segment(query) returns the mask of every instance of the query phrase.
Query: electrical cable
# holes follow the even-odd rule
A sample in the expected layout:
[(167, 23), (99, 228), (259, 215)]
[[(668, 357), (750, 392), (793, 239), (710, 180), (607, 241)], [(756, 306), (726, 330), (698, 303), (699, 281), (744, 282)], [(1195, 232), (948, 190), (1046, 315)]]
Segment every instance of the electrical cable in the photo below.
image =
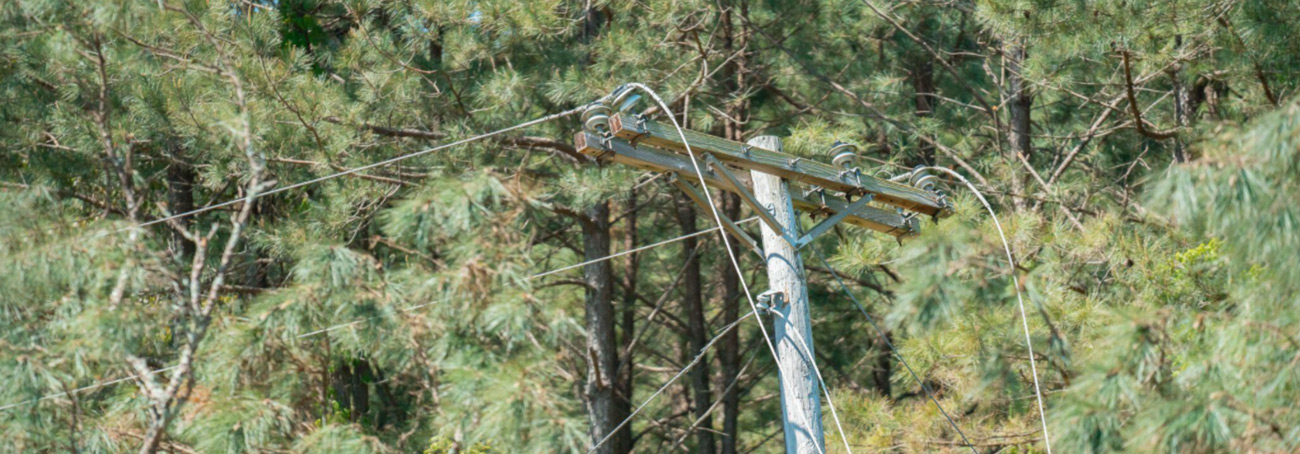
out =
[(960, 174), (950, 169), (934, 166), (918, 167), (918, 170), (935, 170), (953, 177), (963, 183), (969, 190), (973, 192), (989, 213), (995, 224), (1004, 247), (1017, 299), (1021, 321), (1026, 341), (1037, 402), (1047, 453), (1052, 454), (1042, 394), (1032, 344), (1032, 340), (1028, 326), (1027, 317), (1019, 282), (1016, 276), (1016, 265), (1009, 244), (999, 220), (991, 206), (984, 196), (976, 187)]
[[(130, 380), (135, 378), (133, 375), (108, 381), (93, 383), (89, 385), (71, 390), (57, 393), (49, 394), (36, 399), (12, 403), (0, 407), (0, 411), (3, 411), (30, 403), (35, 403), (61, 396), (72, 394), (78, 394), (85, 391), (92, 390), (111, 385)], [(172, 366), (151, 372), (155, 374), (178, 368), (178, 366)]]
[[(623, 251), (603, 257), (575, 264), (538, 274), (532, 275), (527, 279), (533, 279), (581, 267), (590, 264), (604, 261), (664, 245), (684, 240), (690, 238), (706, 234), (721, 228), (719, 227), (715, 227), (703, 230), (689, 234), (628, 250)], [(752, 217), (735, 223), (738, 225), (759, 219), (758, 217)]]
[[(251, 197), (242, 197), (180, 213), (166, 216), (94, 235), (85, 236), (81, 241), (90, 241), (128, 231), (194, 215), (237, 204), (241, 202), (248, 202), (270, 195), (349, 175), (450, 148), (481, 140), (512, 131), (536, 125), (572, 115), (585, 110), (586, 105), (541, 117), (509, 127), (429, 148), (366, 165), (341, 171), (313, 179), (300, 182), (287, 186), (275, 188), (255, 194)], [(50, 246), (59, 242), (46, 244)], [(599, 99), (605, 100), (608, 96)]]
[(975, 454), (980, 454), (954, 420), (938, 401), (929, 386), (923, 381), (893, 344), (883, 329), (878, 325), (873, 317), (869, 314), (843, 281), (838, 273), (823, 256), (814, 249), (813, 253), (823, 264), (834, 278), (844, 292), (865, 317), (887, 347), (894, 354), (920, 386), (927, 396), (946, 419), (952, 428), (959, 434), (963, 441)]
[[(620, 252), (575, 265), (571, 265), (533, 275), (527, 279), (534, 279), (589, 264), (607, 260), (669, 244), (710, 232), (717, 229), (713, 228), (644, 246)], [(133, 375), (96, 383), (72, 390), (48, 394), (35, 399), (7, 404), (0, 407), (0, 411), (6, 410), (27, 404), (39, 402), (69, 394), (75, 394), (134, 379)], [(381, 316), (373, 316), (346, 323), (331, 326), (295, 336), (298, 339), (310, 337), (363, 323)], [(408, 312), (428, 306), (435, 303), (426, 303), (398, 309), (399, 311)], [(172, 366), (152, 371), (153, 375), (174, 369), (179, 366)], [(740, 224), (755, 221), (757, 217), (736, 222)]]
[(512, 131), (551, 121), (584, 111), (584, 106), (549, 115), (491, 132), (478, 135), (373, 163), (286, 186), (272, 189), (262, 192), (251, 198), (240, 198), (153, 220), (122, 228), (111, 233), (117, 233), (136, 228), (144, 227), (236, 204), (244, 201), (258, 198), (337, 178), (370, 169), (383, 166), (446, 149), (474, 142)]
[(597, 450), (615, 434), (617, 433), (650, 403), (677, 380), (687, 372), (703, 358), (708, 349), (728, 332), (743, 321), (754, 315), (754, 311), (746, 314), (724, 327), (714, 338), (710, 340), (686, 366), (658, 389), (632, 412), (603, 438), (590, 449), (586, 454), (591, 454)]
[[(838, 431), (841, 433), (846, 450), (850, 453), (853, 453), (847, 439), (843, 436), (844, 432), (829, 390), (829, 386), (825, 381), (816, 362), (815, 358), (812, 352), (811, 343), (796, 330), (789, 330), (797, 339), (797, 344), (803, 344), (804, 350), (800, 351), (796, 347), (796, 351), (800, 353), (806, 358), (816, 374), (818, 380), (822, 385), (822, 390), (825, 395)], [(792, 322), (777, 310), (770, 310), (767, 312), (781, 318), (788, 323)]]
[[(627, 84), (628, 87), (640, 90), (649, 95), (660, 107), (670, 120), (676, 130), (691, 161), (694, 170), (699, 181), (705, 181), (696, 156), (689, 143), (681, 126), (673, 114), (667, 103), (653, 90), (641, 83), (632, 82)], [(725, 232), (720, 232), (726, 251), (750, 306), (753, 314), (757, 315), (758, 309), (752, 294), (745, 279), (737, 258), (731, 246), (728, 236)], [(789, 377), (780, 367), (780, 361), (766, 328), (760, 320), (758, 324), (767, 345), (782, 377)], [(715, 204), (709, 203), (709, 207), (717, 225), (722, 226), (723, 222)], [(701, 185), (706, 200), (713, 200), (707, 185)], [(806, 423), (811, 427), (811, 417), (798, 410)], [(813, 445), (824, 454), (824, 447), (817, 445), (815, 436)], [(607, 434), (606, 439), (610, 438)]]
[[(438, 151), (481, 140), (512, 131), (551, 121), (578, 113), (584, 110), (585, 106), (551, 114), (512, 126), (449, 143), (436, 146), (385, 160), (338, 172), (317, 178), (261, 192), (252, 197), (242, 197), (149, 221), (88, 237), (84, 241), (92, 240), (209, 211), (243, 202), (250, 202), (255, 199), (356, 173), (366, 170), (387, 165)], [(105, 382), (97, 383), (73, 390), (50, 394), (34, 399), (0, 406), (1, 411), (30, 403), (35, 403), (71, 393), (76, 393), (130, 380), (135, 376), (129, 376)], [(298, 336), (300, 338), (325, 332), (360, 323), (365, 320), (359, 320), (347, 324), (335, 326)], [(179, 367), (177, 365), (153, 371), (153, 375)], [(403, 309), (412, 310), (429, 304)], [(680, 238), (668, 242), (684, 239)]]

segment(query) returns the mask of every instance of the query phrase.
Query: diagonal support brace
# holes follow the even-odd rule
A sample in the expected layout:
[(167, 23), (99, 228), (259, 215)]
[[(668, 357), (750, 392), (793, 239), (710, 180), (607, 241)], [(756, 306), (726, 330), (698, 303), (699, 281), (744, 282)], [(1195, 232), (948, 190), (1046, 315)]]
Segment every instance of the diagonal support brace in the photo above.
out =
[(774, 231), (779, 232), (786, 241), (797, 248), (796, 241), (791, 232), (781, 226), (772, 213), (770, 209), (758, 202), (752, 192), (735, 177), (726, 166), (711, 155), (706, 153), (703, 157), (711, 171), (719, 175), (732, 191), (740, 196), (742, 201), (752, 209), (762, 221)]
[(849, 214), (862, 208), (874, 198), (874, 194), (868, 194), (850, 204), (848, 208), (822, 221), (813, 227), (805, 234), (794, 242), (790, 243), (797, 249), (800, 249), (814, 240), (832, 227), (846, 218)]
[[(763, 250), (754, 239), (726, 215), (718, 213), (718, 217), (721, 221), (723, 229), (733, 237), (739, 240), (760, 258), (764, 257)], [(685, 181), (674, 174), (670, 174), (670, 182), (681, 190), (698, 205), (705, 210), (712, 210), (711, 202), (692, 184)]]

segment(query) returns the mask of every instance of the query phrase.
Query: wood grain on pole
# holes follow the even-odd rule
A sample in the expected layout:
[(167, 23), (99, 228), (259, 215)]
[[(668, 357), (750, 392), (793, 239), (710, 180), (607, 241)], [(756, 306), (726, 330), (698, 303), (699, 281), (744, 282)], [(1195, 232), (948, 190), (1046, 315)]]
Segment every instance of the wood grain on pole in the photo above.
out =
[[(765, 224), (761, 224), (763, 246), (770, 289), (784, 294), (784, 304), (771, 310), (781, 313), (783, 317), (774, 317), (774, 339), (781, 371), (779, 375), (786, 447), (787, 454), (815, 454), (825, 449), (820, 402), (820, 386), (811, 361), (805, 354), (814, 357), (815, 351), (812, 344), (811, 321), (805, 272), (799, 252), (782, 235)], [(789, 190), (789, 182), (779, 176), (751, 170), (751, 180), (757, 201), (771, 209), (775, 218), (795, 237), (799, 237), (797, 212), (793, 206)], [(782, 148), (780, 138), (773, 136), (759, 136), (749, 141), (749, 145), (779, 152)], [(807, 344), (800, 346), (801, 340), (807, 340)]]

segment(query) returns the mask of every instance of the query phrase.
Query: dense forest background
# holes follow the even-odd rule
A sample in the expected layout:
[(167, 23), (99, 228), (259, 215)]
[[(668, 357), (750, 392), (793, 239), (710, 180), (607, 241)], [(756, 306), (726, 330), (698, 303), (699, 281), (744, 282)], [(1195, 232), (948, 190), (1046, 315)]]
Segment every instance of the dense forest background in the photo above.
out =
[[(1300, 192), (1300, 4), (1290, 0), (629, 1), (569, 0), (17, 0), (0, 3), (0, 450), (7, 452), (333, 452), (516, 453), (583, 452), (700, 352), (719, 330), (749, 312), (719, 237), (714, 233), (542, 277), (539, 273), (712, 227), (714, 222), (663, 180), (621, 166), (597, 166), (571, 147), (577, 116), (244, 202), (264, 192), (584, 105), (627, 82), (643, 82), (665, 94), (674, 116), (689, 128), (741, 141), (760, 135), (781, 136), (789, 152), (820, 161), (836, 139), (860, 144), (865, 171), (885, 177), (924, 163), (954, 168), (988, 195), (1006, 226), (1018, 267), (1009, 270), (991, 219), (962, 186), (949, 186), (958, 212), (905, 241), (847, 226), (811, 245), (837, 269), (979, 452), (1046, 452), (1010, 273), (1023, 285), (1054, 452), (1284, 453), (1300, 451), (1300, 265), (1300, 215), (1294, 199)], [(635, 417), (601, 452), (779, 453), (781, 415), (774, 368), (753, 318), (720, 337), (698, 366)], [(855, 452), (970, 452), (818, 261), (808, 260), (818, 358)], [(741, 254), (751, 288), (764, 289), (761, 262)], [(133, 226), (235, 199), (201, 215)], [(747, 217), (734, 197), (717, 197), (723, 211)], [(828, 421), (827, 452), (843, 450)]]

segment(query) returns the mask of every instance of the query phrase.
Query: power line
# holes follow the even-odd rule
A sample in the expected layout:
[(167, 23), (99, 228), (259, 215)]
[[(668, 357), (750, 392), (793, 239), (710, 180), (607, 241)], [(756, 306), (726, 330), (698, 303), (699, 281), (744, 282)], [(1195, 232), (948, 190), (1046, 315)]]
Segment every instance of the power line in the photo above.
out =
[(582, 111), (586, 107), (579, 107), (532, 120), (512, 126), (445, 144), (358, 167), (338, 172), (332, 174), (259, 193), (253, 197), (240, 198), (153, 220), (120, 229), (111, 233), (117, 233), (136, 228), (144, 227), (236, 204), (242, 201), (250, 202), (254, 199), (302, 187), (356, 173), (373, 168), (385, 166), (393, 163), (485, 139), (508, 132), (559, 119)]
[(746, 314), (724, 327), (714, 338), (710, 340), (688, 364), (669, 380), (658, 389), (621, 422), (590, 449), (587, 454), (593, 453), (616, 434), (650, 403), (666, 389), (698, 363), (702, 359), (709, 348), (725, 334), (745, 320), (754, 315), (754, 311)]
[[(248, 197), (238, 198), (180, 213), (174, 214), (90, 236), (84, 237), (84, 241), (94, 240), (124, 232), (202, 213), (237, 204), (241, 202), (250, 203), (254, 200), (267, 196), (357, 173), (362, 171), (384, 166), (416, 157), (496, 136), (501, 134), (547, 122), (572, 115), (585, 110), (583, 106), (552, 114), (494, 131), (425, 149), (366, 165), (341, 171), (313, 179), (252, 194)], [(56, 241), (36, 249), (49, 247), (64, 241)]]
[[(607, 260), (669, 244), (710, 232), (718, 228), (705, 230), (644, 246), (620, 252), (574, 265), (567, 266), (533, 275), (527, 279), (533, 279), (554, 274), (560, 272), (589, 264)], [(7, 404), (0, 407), (0, 411), (6, 410), (30, 403), (35, 403), (70, 394), (75, 394), (119, 383), (133, 379), (135, 375), (132, 375), (111, 380), (96, 383), (72, 390), (48, 394), (35, 399)], [(381, 316), (373, 316), (346, 323), (331, 326), (294, 336), (299, 339), (334, 331), (370, 321)], [(435, 304), (431, 302), (398, 309), (402, 312), (408, 312)], [(152, 371), (151, 375), (161, 373), (174, 369), (179, 366), (172, 366)], [(741, 220), (737, 224), (750, 222), (758, 218)]]
[[(91, 240), (194, 215), (243, 202), (249, 203), (258, 198), (357, 173), (366, 170), (387, 165), (442, 150), (485, 139), (508, 132), (532, 126), (568, 116), (582, 111), (586, 107), (578, 107), (532, 120), (512, 126), (388, 159), (286, 186), (258, 193), (249, 197), (239, 198), (160, 218), (92, 236), (85, 240)], [(135, 376), (128, 376), (108, 381), (97, 383), (69, 391), (50, 394), (34, 399), (0, 406), (0, 411), (31, 403), (39, 402), (63, 395), (78, 393), (130, 380)], [(297, 336), (302, 338), (334, 330), (364, 322), (369, 319), (365, 319), (335, 326)], [(172, 366), (150, 372), (156, 374), (171, 370), (179, 366)], [(433, 303), (426, 304), (402, 309), (410, 311)], [(680, 240), (685, 238), (678, 238), (661, 244)]]
[(964, 433), (935, 397), (933, 392), (927, 384), (923, 381), (893, 344), (886, 333), (880, 327), (842, 280), (839, 274), (822, 255), (814, 249), (813, 253), (830, 272), (843, 291), (865, 317), (891, 352), (895, 355), (921, 387), (925, 393), (947, 420), (951, 427), (958, 432), (964, 442), (975, 454), (979, 454)]
[[(688, 234), (633, 249), (624, 251), (603, 257), (567, 266), (553, 270), (533, 275), (527, 279), (533, 279), (550, 275), (591, 264), (600, 262), (649, 249), (706, 234), (721, 228), (720, 226), (707, 229)], [(758, 217), (753, 217), (736, 222), (737, 225), (753, 221), (758, 219)]]
[(1016, 276), (1016, 264), (1000, 222), (991, 206), (984, 196), (976, 187), (960, 174), (950, 169), (935, 166), (921, 167), (917, 170), (934, 170), (951, 176), (957, 179), (973, 192), (992, 217), (1004, 247), (1013, 284), (1016, 293), (1019, 310), (1027, 346), (1033, 381), (1047, 453), (1051, 454), (1051, 449), (1042, 394), (1032, 344), (1025, 307), (1019, 282)]
[[(46, 395), (36, 399), (8, 404), (0, 407), (0, 412), (23, 405), (42, 401), (65, 395), (78, 394), (85, 391), (92, 390), (111, 385), (130, 380), (135, 376), (127, 376), (117, 379), (96, 383), (72, 390), (56, 393)], [(180, 365), (176, 365), (154, 371), (151, 374), (155, 374), (178, 368)]]

